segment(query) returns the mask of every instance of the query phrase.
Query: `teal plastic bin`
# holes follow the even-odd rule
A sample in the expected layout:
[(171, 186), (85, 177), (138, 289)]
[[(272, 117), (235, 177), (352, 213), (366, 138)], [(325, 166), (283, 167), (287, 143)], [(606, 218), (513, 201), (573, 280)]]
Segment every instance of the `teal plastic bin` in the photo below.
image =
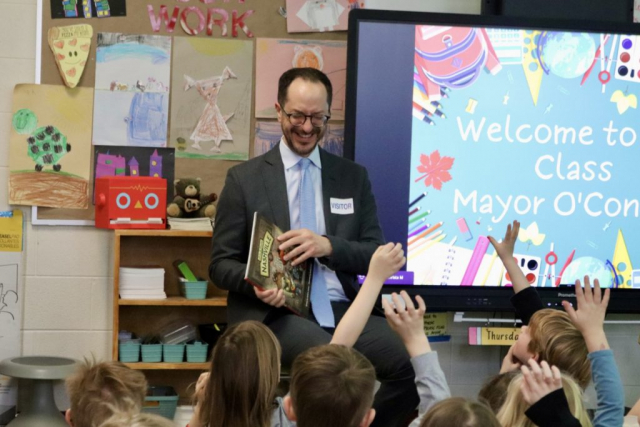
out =
[(208, 283), (207, 281), (186, 281), (180, 280), (180, 286), (182, 294), (185, 298), (190, 300), (197, 299), (204, 299), (206, 298)]
[(203, 363), (207, 361), (207, 356), (208, 344), (200, 342), (201, 341), (197, 341), (186, 345), (187, 358), (187, 362), (196, 363)]
[(154, 414), (173, 420), (176, 410), (178, 402), (178, 396), (173, 387), (167, 386), (152, 386), (148, 388), (147, 395), (145, 398), (145, 403), (141, 411)]
[(124, 363), (134, 363), (140, 361), (140, 350), (141, 344), (138, 342), (133, 342), (126, 341), (119, 343), (118, 349), (119, 355), (119, 360)]
[(163, 344), (163, 361), (170, 363), (180, 363), (184, 361), (185, 345), (183, 344), (177, 344), (173, 345)]
[(161, 362), (162, 358), (162, 350), (163, 344), (141, 344), (141, 350), (142, 362), (148, 362), (146, 363), (155, 362)]

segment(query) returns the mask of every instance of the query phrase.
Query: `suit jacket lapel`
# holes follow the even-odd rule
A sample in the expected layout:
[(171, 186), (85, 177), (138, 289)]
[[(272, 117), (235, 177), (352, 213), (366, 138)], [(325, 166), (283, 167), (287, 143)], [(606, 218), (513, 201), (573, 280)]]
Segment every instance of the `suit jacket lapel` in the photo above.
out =
[(278, 143), (275, 147), (265, 154), (262, 174), (265, 191), (268, 197), (272, 215), (275, 223), (285, 231), (290, 230), (290, 221), (287, 188), (284, 170), (284, 166), (281, 158)]
[(320, 149), (320, 155), (322, 166), (322, 179), (323, 201), (323, 207), (325, 220), (325, 224), (327, 235), (331, 235), (335, 234), (335, 220), (331, 214), (330, 207), (330, 196), (339, 194), (339, 183), (336, 178), (336, 174), (333, 173), (334, 161), (323, 149)]

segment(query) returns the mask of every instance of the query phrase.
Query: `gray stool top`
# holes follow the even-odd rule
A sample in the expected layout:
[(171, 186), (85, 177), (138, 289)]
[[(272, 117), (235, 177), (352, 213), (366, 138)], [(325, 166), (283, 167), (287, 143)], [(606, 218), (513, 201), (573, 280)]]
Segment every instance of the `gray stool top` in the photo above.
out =
[(49, 380), (54, 380), (63, 379), (72, 374), (77, 368), (79, 361), (71, 358), (43, 356), (23, 356), (5, 359), (0, 364), (0, 373), (12, 377), (19, 378)]

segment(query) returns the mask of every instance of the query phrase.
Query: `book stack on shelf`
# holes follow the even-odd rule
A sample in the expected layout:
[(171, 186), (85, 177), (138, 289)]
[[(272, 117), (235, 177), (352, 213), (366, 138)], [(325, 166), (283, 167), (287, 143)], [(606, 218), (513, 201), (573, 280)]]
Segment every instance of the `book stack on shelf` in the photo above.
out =
[(167, 219), (169, 228), (175, 230), (205, 231), (213, 231), (212, 219), (208, 217), (188, 218), (176, 218), (168, 217)]
[(119, 293), (121, 299), (144, 299), (148, 300), (152, 299), (157, 300), (167, 298), (164, 288), (164, 278), (165, 272), (164, 268), (157, 266), (142, 266), (140, 267), (120, 267), (119, 272)]

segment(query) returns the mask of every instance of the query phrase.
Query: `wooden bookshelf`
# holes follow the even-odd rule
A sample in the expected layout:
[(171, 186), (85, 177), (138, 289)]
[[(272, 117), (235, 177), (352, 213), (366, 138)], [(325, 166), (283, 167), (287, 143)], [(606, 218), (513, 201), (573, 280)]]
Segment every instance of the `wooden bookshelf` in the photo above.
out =
[[(206, 300), (189, 300), (180, 294), (179, 274), (173, 266), (173, 261), (177, 259), (185, 260), (197, 277), (208, 278), (208, 269), (210, 254), (212, 232), (208, 231), (119, 229), (114, 232), (113, 276), (114, 280), (112, 355), (113, 360), (118, 360), (118, 331), (127, 330), (139, 336), (152, 335), (165, 323), (175, 320), (182, 320), (195, 325), (207, 323), (221, 323), (226, 321), (226, 291), (221, 290), (210, 284), (207, 291)], [(178, 391), (181, 403), (188, 400), (200, 372), (208, 369), (210, 363), (150, 363), (138, 362), (125, 364), (130, 368), (145, 371), (145, 375), (151, 385), (171, 385)], [(121, 266), (135, 266), (137, 265), (157, 265), (165, 269), (164, 289), (168, 299), (160, 300), (129, 299), (125, 300), (119, 298), (119, 270)]]

